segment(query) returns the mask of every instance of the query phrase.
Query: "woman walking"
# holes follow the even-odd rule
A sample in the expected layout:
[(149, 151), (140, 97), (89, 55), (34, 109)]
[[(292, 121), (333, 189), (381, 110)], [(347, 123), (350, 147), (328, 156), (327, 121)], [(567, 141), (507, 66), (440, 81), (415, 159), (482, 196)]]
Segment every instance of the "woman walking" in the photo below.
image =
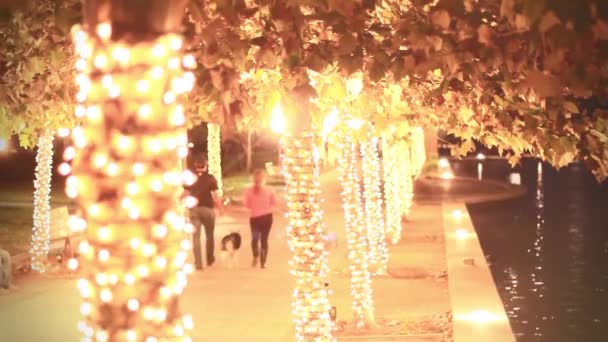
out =
[(250, 224), (252, 239), (251, 243), (253, 256), (252, 266), (256, 267), (259, 263), (261, 268), (265, 268), (268, 252), (268, 240), (273, 220), (273, 212), (276, 205), (275, 195), (272, 190), (265, 186), (264, 187), (265, 175), (262, 170), (256, 170), (253, 175), (253, 185), (246, 190), (244, 198), (245, 206), (250, 210)]

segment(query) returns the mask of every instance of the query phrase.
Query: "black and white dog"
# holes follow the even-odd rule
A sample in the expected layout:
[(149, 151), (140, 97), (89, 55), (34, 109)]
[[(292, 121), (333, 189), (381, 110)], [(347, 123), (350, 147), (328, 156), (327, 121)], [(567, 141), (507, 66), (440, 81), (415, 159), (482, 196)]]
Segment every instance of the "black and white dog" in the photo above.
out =
[(223, 237), (221, 241), (221, 245), (220, 258), (222, 265), (228, 268), (235, 268), (238, 264), (238, 258), (236, 252), (240, 249), (241, 245), (241, 237), (240, 233), (236, 232), (232, 232), (227, 235)]

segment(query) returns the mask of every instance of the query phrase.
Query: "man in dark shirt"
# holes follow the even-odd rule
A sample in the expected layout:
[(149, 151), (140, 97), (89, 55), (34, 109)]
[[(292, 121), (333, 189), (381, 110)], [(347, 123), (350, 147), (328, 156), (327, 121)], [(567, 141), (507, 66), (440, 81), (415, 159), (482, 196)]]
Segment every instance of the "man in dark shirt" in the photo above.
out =
[(206, 257), (207, 265), (210, 266), (215, 262), (214, 253), (214, 241), (215, 215), (214, 207), (218, 209), (221, 213), (222, 208), (222, 204), (216, 179), (208, 173), (208, 164), (206, 158), (197, 158), (194, 162), (194, 170), (198, 180), (190, 186), (185, 186), (186, 195), (192, 196), (196, 198), (198, 202), (196, 206), (190, 209), (190, 219), (195, 228), (193, 236), (193, 250), (196, 269), (201, 270), (203, 266), (201, 246), (201, 229), (204, 225), (206, 238)]

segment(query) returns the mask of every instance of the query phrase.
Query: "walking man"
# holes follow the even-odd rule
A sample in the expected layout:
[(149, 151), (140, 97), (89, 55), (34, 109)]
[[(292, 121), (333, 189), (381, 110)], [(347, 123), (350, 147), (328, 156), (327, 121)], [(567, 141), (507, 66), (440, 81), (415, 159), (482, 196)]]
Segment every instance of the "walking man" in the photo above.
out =
[(195, 228), (193, 236), (193, 250), (195, 262), (195, 266), (197, 270), (202, 270), (203, 264), (201, 246), (201, 230), (204, 226), (206, 239), (206, 256), (207, 266), (212, 266), (215, 260), (214, 253), (214, 237), (215, 219), (216, 215), (214, 210), (216, 207), (221, 215), (222, 209), (222, 202), (219, 194), (219, 190), (217, 181), (212, 175), (208, 173), (208, 163), (206, 159), (200, 157), (194, 160), (194, 171), (197, 176), (197, 181), (190, 186), (185, 186), (186, 196), (192, 196), (196, 198), (198, 202), (196, 206), (190, 209), (190, 219)]

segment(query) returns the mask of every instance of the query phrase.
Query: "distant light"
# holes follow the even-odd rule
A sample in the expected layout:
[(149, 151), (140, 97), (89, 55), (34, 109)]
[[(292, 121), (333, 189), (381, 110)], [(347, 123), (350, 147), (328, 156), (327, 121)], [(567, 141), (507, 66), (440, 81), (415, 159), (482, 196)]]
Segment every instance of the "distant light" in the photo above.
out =
[(454, 174), (450, 171), (445, 171), (441, 174), (441, 178), (447, 180), (449, 180), (454, 178)]
[(8, 140), (4, 138), (0, 138), (0, 153), (7, 153), (9, 150), (9, 144)]
[(511, 173), (509, 176), (509, 182), (512, 184), (517, 185), (521, 185), (521, 174), (519, 173)]
[(357, 96), (362, 92), (363, 86), (363, 82), (362, 78), (358, 75), (357, 76), (353, 76), (347, 80), (346, 85), (347, 91), (352, 95)]
[(438, 164), (439, 168), (448, 168), (450, 166), (449, 161), (445, 158), (440, 158)]
[(354, 129), (356, 130), (361, 128), (363, 126), (364, 122), (364, 120), (358, 118), (355, 118), (348, 120), (346, 123), (349, 128)]
[(465, 229), (461, 228), (459, 229), (457, 229), (455, 233), (457, 238), (462, 240), (466, 239), (471, 235), (469, 231)]
[(336, 127), (339, 122), (339, 114), (337, 108), (334, 107), (330, 113), (328, 114), (324, 120), (323, 127), (323, 135), (326, 136)]
[(483, 153), (479, 153), (478, 155), (477, 153), (477, 159), (481, 160), (485, 160), (486, 158), (486, 157)]
[(278, 102), (275, 106), (272, 111), (270, 124), (272, 131), (276, 133), (281, 134), (285, 133), (286, 129), (286, 124), (283, 110), (280, 102)]
[(57, 135), (60, 137), (68, 137), (70, 134), (70, 129), (68, 128), (59, 128), (57, 132)]
[(463, 213), (462, 210), (458, 209), (456, 209), (452, 211), (452, 217), (455, 219), (459, 219), (463, 217)]

